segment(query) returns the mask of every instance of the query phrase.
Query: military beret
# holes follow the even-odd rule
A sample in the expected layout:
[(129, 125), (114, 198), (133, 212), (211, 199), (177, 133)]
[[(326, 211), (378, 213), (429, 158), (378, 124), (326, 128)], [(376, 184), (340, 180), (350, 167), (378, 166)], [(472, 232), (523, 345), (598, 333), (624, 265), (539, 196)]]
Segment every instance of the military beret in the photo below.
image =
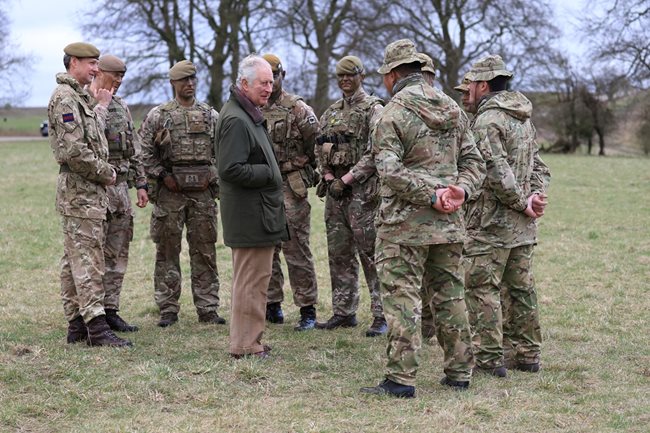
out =
[(273, 72), (284, 71), (283, 66), (280, 58), (274, 54), (268, 53), (262, 56), (271, 66)]
[(513, 73), (507, 70), (504, 62), (500, 55), (488, 55), (473, 64), (470, 70), (466, 75), (467, 79), (471, 82), (484, 81), (489, 81), (498, 76), (505, 76), (509, 78), (513, 78)]
[(414, 43), (408, 39), (402, 39), (391, 43), (385, 48), (383, 65), (378, 70), (379, 73), (383, 75), (388, 73), (396, 67), (403, 64), (416, 63), (423, 65), (426, 63), (422, 58), (420, 53), (417, 53)]
[(424, 62), (424, 64), (421, 68), (423, 72), (429, 72), (433, 74), (434, 76), (436, 75), (435, 68), (433, 61), (431, 57), (424, 53), (419, 53), (419, 55)]
[(471, 82), (468, 78), (468, 74), (465, 74), (462, 81), (460, 85), (455, 86), (454, 89), (461, 92), (465, 92), (469, 91), (469, 83)]
[(172, 80), (179, 80), (191, 76), (196, 75), (196, 69), (195, 65), (191, 62), (187, 60), (182, 60), (175, 64), (169, 71), (169, 78)]
[(76, 42), (67, 45), (64, 49), (64, 53), (70, 56), (81, 58), (98, 58), (100, 55), (100, 50), (93, 45), (89, 43), (81, 42)]
[(127, 69), (125, 64), (122, 60), (117, 57), (113, 55), (108, 54), (100, 57), (99, 60), (99, 69), (103, 71), (112, 72), (126, 72)]
[(344, 57), (340, 59), (336, 66), (336, 74), (350, 74), (365, 73), (365, 69), (362, 62), (358, 57), (349, 55)]

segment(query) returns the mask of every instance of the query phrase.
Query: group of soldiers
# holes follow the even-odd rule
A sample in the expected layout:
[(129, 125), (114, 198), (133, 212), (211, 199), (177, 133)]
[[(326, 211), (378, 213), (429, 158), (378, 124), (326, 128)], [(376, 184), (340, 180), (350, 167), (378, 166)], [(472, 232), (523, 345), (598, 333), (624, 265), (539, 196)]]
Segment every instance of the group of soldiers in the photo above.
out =
[[(550, 173), (538, 155), (534, 128), (530, 120), (532, 105), (521, 93), (507, 90), (511, 74), (500, 57), (492, 54), (476, 62), (458, 87), (466, 110), (475, 115), (471, 121), (452, 99), (433, 86), (435, 71), (431, 57), (418, 52), (410, 40), (399, 40), (388, 46), (379, 72), (392, 99), (387, 103), (363, 90), (366, 69), (358, 56), (345, 56), (336, 63), (336, 78), (342, 96), (318, 118), (301, 97), (288, 93), (283, 86), (287, 74), (281, 59), (272, 53), (262, 56), (271, 66), (274, 90), (262, 112), (282, 177), (285, 213), (290, 239), (276, 246), (266, 305), (266, 321), (283, 324), (283, 276), (280, 255), (284, 255), (294, 302), (301, 309), (296, 331), (357, 326), (356, 312), (359, 304), (359, 261), (369, 290), (373, 320), (365, 335), (372, 337), (388, 334), (386, 379), (376, 387), (362, 388), (364, 392), (413, 398), (421, 339), (436, 336), (444, 352), (444, 385), (464, 390), (474, 370), (505, 378), (508, 367), (531, 372), (538, 372), (541, 337), (532, 263), (538, 217), (543, 216)], [(184, 59), (168, 71), (175, 98), (152, 109), (136, 132), (127, 105), (116, 95), (127, 68), (117, 56), (101, 55), (94, 45), (78, 42), (64, 48), (65, 73), (60, 73), (48, 109), (51, 145), (59, 166), (56, 205), (63, 218), (64, 254), (61, 263), (61, 293), (68, 326), (67, 343), (85, 342), (92, 346), (131, 346), (130, 342), (114, 333), (138, 331), (118, 315), (120, 293), (133, 232), (133, 210), (127, 189), (137, 188), (137, 206), (154, 203), (149, 233), (156, 246), (154, 280), (155, 300), (160, 312), (159, 327), (169, 327), (178, 321), (181, 280), (180, 257), (182, 234), (185, 227), (191, 265), (191, 288), (199, 323), (225, 324), (219, 313), (219, 278), (216, 255), (219, 180), (215, 150), (215, 131), (219, 115), (212, 107), (196, 100), (196, 66)], [(317, 280), (310, 244), (310, 186), (324, 199), (333, 314), (327, 321), (316, 322)]]

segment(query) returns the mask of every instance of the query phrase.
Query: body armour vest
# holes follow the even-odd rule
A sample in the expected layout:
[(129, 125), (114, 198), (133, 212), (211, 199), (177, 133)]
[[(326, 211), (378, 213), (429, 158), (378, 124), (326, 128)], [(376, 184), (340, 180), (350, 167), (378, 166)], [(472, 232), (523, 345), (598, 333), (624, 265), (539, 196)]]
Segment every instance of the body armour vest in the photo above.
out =
[(114, 96), (108, 108), (108, 115), (106, 119), (105, 134), (108, 142), (109, 154), (109, 160), (113, 161), (130, 159), (135, 153), (133, 138), (133, 125), (126, 107), (120, 99)]
[(297, 101), (303, 99), (298, 96), (289, 94), (281, 98), (279, 103), (269, 108), (264, 107), (262, 111), (266, 121), (269, 134), (273, 145), (277, 160), (280, 165), (285, 162), (290, 161), (295, 157), (303, 155), (303, 147), (302, 138), (298, 129), (292, 127), (296, 119), (292, 111)]
[(370, 95), (352, 107), (344, 107), (344, 100), (339, 100), (325, 112), (323, 116), (327, 121), (322, 125), (322, 134), (318, 142), (329, 142), (335, 145), (334, 153), (329, 158), (329, 165), (335, 168), (349, 167), (357, 163), (364, 153), (368, 144), (371, 110), (377, 104), (383, 105), (383, 101), (379, 98)]
[(210, 106), (202, 102), (188, 108), (179, 106), (176, 102), (172, 101), (161, 108), (163, 123), (163, 127), (169, 130), (171, 142), (165, 154), (165, 158), (173, 165), (208, 164), (212, 162), (212, 148), (214, 133), (214, 120)]

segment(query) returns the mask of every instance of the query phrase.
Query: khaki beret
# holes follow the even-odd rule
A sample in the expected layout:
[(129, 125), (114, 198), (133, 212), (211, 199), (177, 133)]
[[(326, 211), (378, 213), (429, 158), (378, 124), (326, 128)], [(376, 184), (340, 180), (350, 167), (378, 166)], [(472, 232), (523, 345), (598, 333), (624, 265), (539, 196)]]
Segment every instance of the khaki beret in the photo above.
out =
[(98, 58), (100, 55), (100, 50), (93, 45), (89, 43), (81, 42), (76, 42), (67, 45), (64, 49), (64, 53), (70, 56), (81, 58)]
[(172, 80), (179, 80), (191, 76), (196, 75), (196, 69), (195, 65), (191, 62), (187, 60), (182, 60), (175, 64), (169, 71), (169, 78)]
[(399, 65), (413, 63), (419, 63), (423, 66), (426, 62), (422, 58), (420, 53), (416, 52), (415, 45), (410, 39), (402, 39), (391, 43), (385, 48), (384, 59), (383, 65), (378, 69), (378, 73), (383, 75), (388, 73)]
[(468, 78), (468, 74), (465, 74), (465, 75), (462, 80), (461, 84), (458, 85), (454, 87), (454, 89), (461, 92), (465, 92), (469, 91), (469, 83), (471, 83), (471, 82)]
[(283, 66), (280, 58), (274, 54), (268, 53), (262, 56), (271, 66), (273, 72), (284, 71)]
[(337, 63), (336, 68), (336, 74), (350, 74), (365, 73), (365, 69), (362, 62), (358, 57), (349, 55), (344, 57)]
[(483, 81), (489, 81), (498, 76), (505, 76), (512, 79), (513, 73), (507, 70), (505, 63), (499, 55), (488, 55), (473, 64), (470, 70), (466, 75), (467, 79), (472, 82)]
[(99, 69), (103, 71), (112, 72), (126, 72), (127, 69), (125, 64), (122, 60), (117, 57), (113, 55), (108, 54), (106, 55), (102, 55), (99, 59)]
[(436, 75), (434, 63), (432, 58), (426, 54), (424, 53), (419, 53), (419, 55), (424, 62), (424, 64), (421, 69), (424, 72), (429, 72), (435, 76)]

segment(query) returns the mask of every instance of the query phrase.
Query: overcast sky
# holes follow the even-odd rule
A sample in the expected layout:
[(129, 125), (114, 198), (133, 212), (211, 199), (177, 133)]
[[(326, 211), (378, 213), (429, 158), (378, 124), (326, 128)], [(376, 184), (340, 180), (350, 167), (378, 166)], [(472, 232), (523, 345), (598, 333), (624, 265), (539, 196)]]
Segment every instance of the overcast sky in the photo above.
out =
[[(62, 62), (63, 47), (72, 42), (85, 40), (78, 28), (80, 21), (80, 12), (90, 4), (90, 0), (68, 0), (64, 2), (52, 2), (40, 0), (17, 0), (10, 3), (7, 11), (12, 22), (11, 27), (11, 37), (23, 52), (28, 53), (34, 56), (33, 71), (31, 78), (32, 88), (29, 98), (16, 105), (31, 107), (43, 107), (47, 105), (51, 93), (55, 86), (55, 74), (64, 70)], [(553, 0), (560, 23), (559, 27), (565, 29), (569, 28), (569, 23), (573, 21), (583, 0)], [(566, 47), (573, 51), (581, 50), (576, 44), (576, 38), (565, 35)]]

